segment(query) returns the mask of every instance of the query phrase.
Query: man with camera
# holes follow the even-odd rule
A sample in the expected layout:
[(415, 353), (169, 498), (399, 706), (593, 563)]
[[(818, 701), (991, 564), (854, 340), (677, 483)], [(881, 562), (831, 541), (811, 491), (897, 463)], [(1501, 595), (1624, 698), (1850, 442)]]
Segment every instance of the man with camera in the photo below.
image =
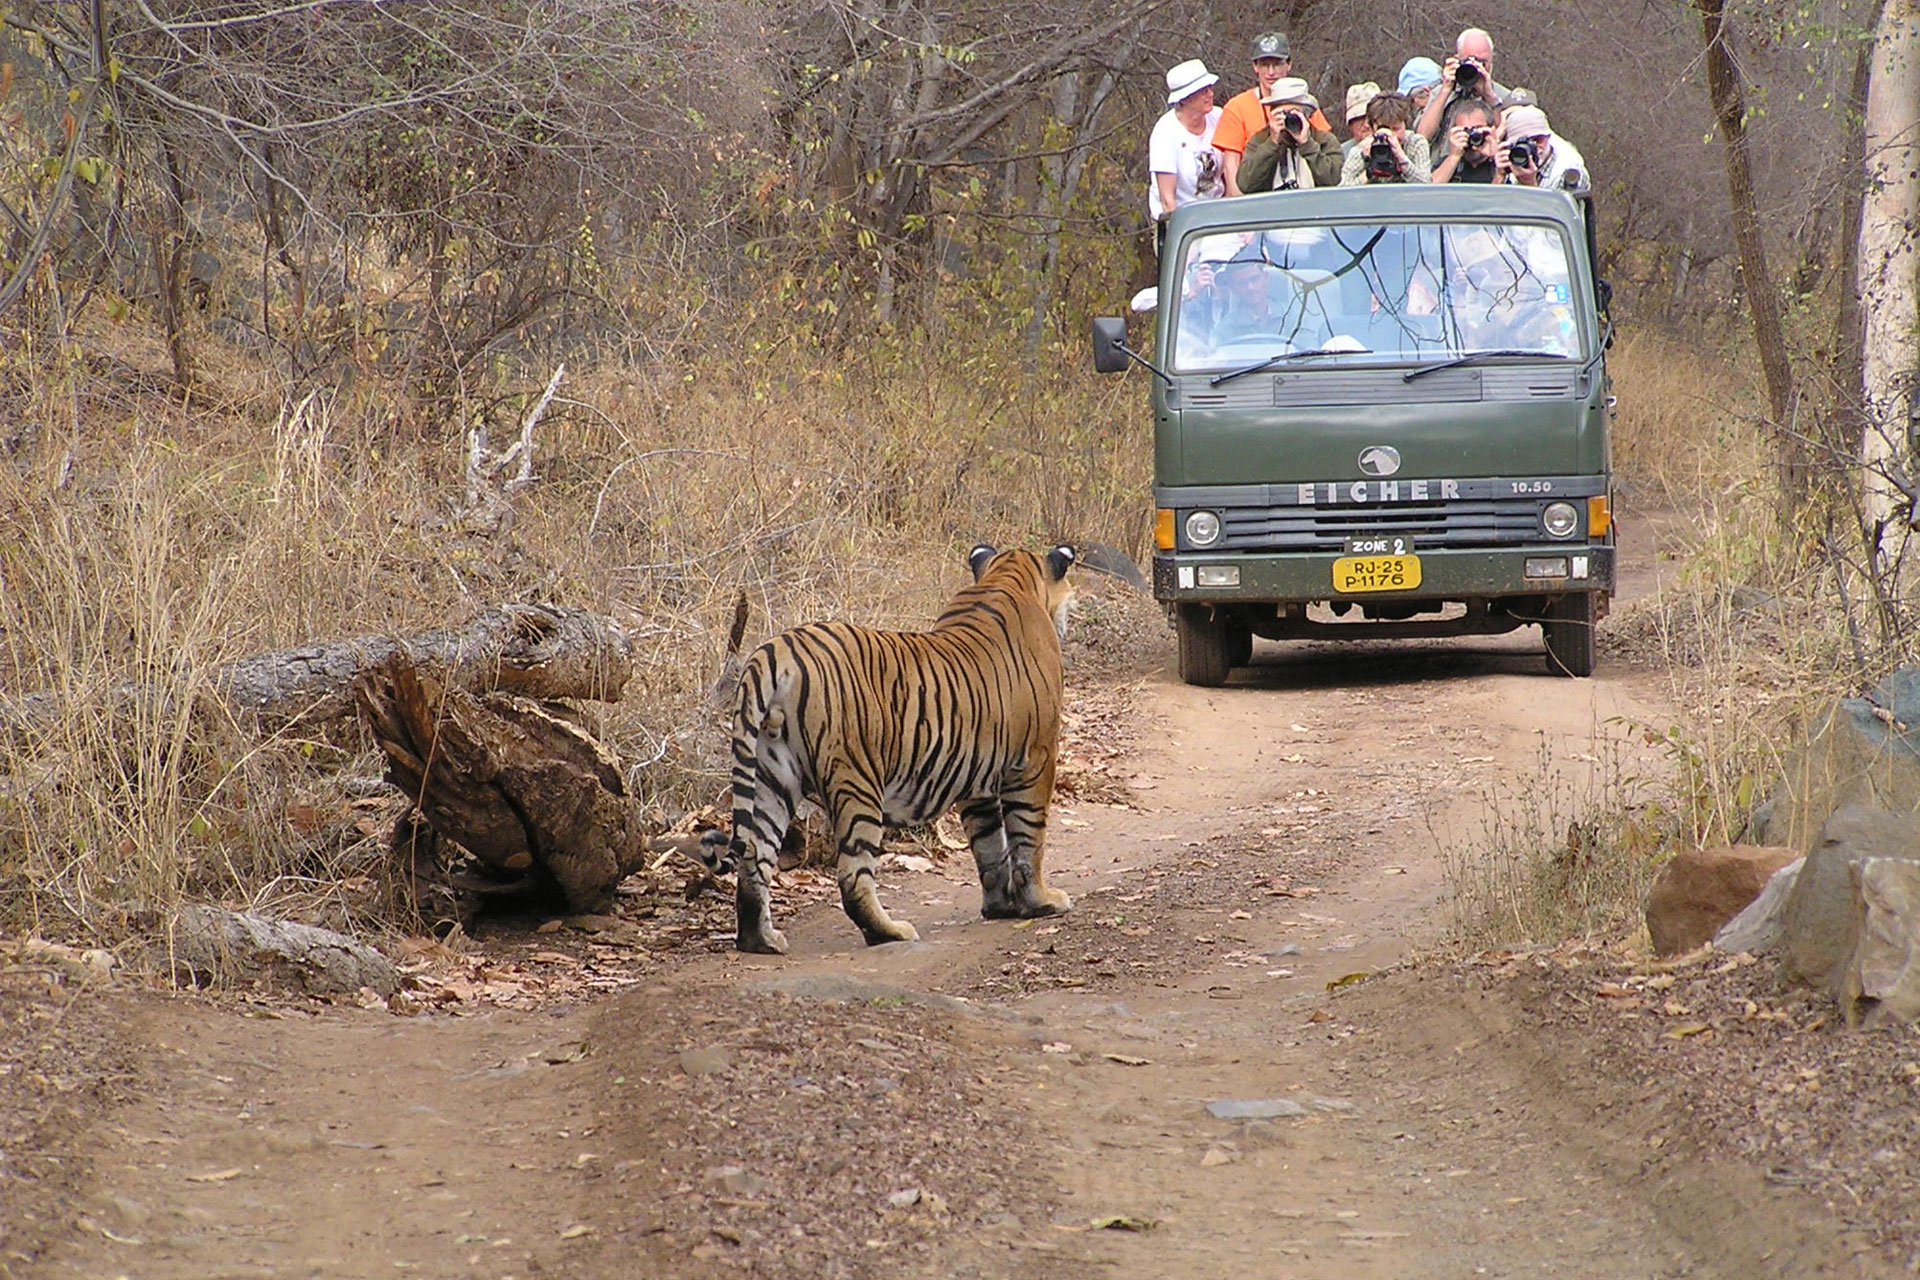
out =
[(1319, 116), (1318, 103), (1310, 93), (1305, 79), (1283, 76), (1262, 95), (1261, 104), (1271, 113), (1267, 127), (1247, 141), (1237, 172), (1239, 190), (1249, 194), (1272, 190), (1297, 190), (1337, 185), (1341, 177), (1342, 154), (1338, 141), (1331, 131), (1312, 122)]
[(1507, 182), (1507, 152), (1502, 142), (1492, 109), (1482, 100), (1464, 101), (1456, 108), (1448, 138), (1448, 153), (1432, 170), (1432, 183), (1454, 182), (1494, 184)]
[(1357, 147), (1347, 156), (1340, 179), (1340, 186), (1354, 186), (1380, 183), (1427, 183), (1431, 179), (1430, 150), (1426, 139), (1410, 129), (1414, 113), (1411, 99), (1397, 92), (1384, 92), (1374, 97), (1367, 106), (1367, 117), (1373, 128), (1366, 147)]
[(1428, 138), (1440, 137), (1443, 126), (1450, 128), (1452, 112), (1463, 102), (1477, 100), (1484, 102), (1496, 115), (1496, 122), (1507, 90), (1495, 81), (1493, 71), (1494, 48), (1491, 36), (1482, 28), (1467, 28), (1457, 36), (1455, 54), (1447, 59), (1441, 70), (1440, 84), (1431, 95), (1417, 125), (1417, 131)]
[(1588, 186), (1590, 180), (1584, 159), (1573, 145), (1553, 132), (1546, 116), (1537, 106), (1520, 106), (1506, 112), (1502, 134), (1507, 164), (1514, 184), (1531, 186), (1581, 188)]
[[(1252, 63), (1256, 84), (1227, 101), (1212, 143), (1222, 156), (1227, 195), (1231, 196), (1268, 188), (1240, 183), (1237, 175), (1249, 143), (1270, 127), (1271, 114), (1266, 102), (1274, 84), (1291, 74), (1290, 40), (1283, 32), (1266, 32), (1256, 37), (1252, 45)], [(1310, 125), (1315, 132), (1330, 132), (1330, 124), (1316, 107), (1307, 114)]]

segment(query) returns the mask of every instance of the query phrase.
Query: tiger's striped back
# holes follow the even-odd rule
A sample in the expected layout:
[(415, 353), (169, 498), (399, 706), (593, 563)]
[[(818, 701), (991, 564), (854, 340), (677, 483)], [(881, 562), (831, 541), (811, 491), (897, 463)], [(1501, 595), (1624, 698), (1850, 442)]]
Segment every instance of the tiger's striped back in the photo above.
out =
[(766, 891), (782, 837), (803, 794), (823, 805), (833, 825), (843, 904), (871, 943), (915, 936), (910, 925), (889, 919), (873, 894), (873, 867), (884, 825), (930, 820), (957, 802), (974, 850), (983, 885), (983, 912), (991, 916), (1046, 914), (1068, 908), (1066, 896), (1044, 886), (1039, 856), (1053, 780), (1061, 701), (1060, 637), (1070, 592), (1065, 577), (1074, 553), (1063, 546), (1045, 555), (980, 547), (969, 557), (976, 575), (926, 632), (888, 632), (836, 621), (807, 624), (772, 638), (753, 653), (741, 677), (733, 737), (734, 832), (729, 850), (738, 875), (738, 942), (743, 950), (784, 951), (784, 940), (772, 926)]

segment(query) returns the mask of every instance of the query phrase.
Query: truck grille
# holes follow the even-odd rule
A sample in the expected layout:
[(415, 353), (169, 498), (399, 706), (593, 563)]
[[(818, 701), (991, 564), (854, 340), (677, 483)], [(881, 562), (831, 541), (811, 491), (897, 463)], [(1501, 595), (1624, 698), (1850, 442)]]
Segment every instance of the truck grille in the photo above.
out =
[(1350, 536), (1399, 533), (1413, 538), (1415, 549), (1457, 549), (1507, 546), (1542, 540), (1536, 498), (1407, 503), (1333, 504), (1257, 508), (1229, 507), (1220, 510), (1224, 533), (1216, 548), (1246, 551), (1340, 551)]

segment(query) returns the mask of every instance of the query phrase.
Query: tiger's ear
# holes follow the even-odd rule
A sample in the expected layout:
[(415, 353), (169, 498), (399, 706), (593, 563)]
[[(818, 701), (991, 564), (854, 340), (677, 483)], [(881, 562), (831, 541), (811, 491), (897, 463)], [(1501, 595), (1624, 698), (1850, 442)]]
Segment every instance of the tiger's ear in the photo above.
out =
[(1077, 561), (1077, 554), (1071, 546), (1063, 544), (1055, 547), (1047, 554), (1046, 561), (1051, 579), (1057, 581), (1063, 579), (1068, 571)]
[(982, 543), (974, 546), (968, 555), (968, 562), (975, 581), (979, 580), (987, 565), (997, 553), (996, 549), (991, 545)]

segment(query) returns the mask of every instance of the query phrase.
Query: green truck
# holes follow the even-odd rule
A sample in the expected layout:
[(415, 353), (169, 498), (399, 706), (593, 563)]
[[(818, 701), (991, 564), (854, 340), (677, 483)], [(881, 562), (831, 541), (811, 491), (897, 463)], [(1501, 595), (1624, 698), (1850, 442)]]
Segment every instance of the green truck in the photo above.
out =
[(1178, 209), (1168, 224), (1158, 284), (1133, 304), (1154, 314), (1152, 357), (1130, 348), (1123, 318), (1093, 321), (1094, 366), (1102, 372), (1147, 368), (1155, 432), (1153, 592), (1175, 622), (1183, 681), (1213, 687), (1249, 661), (1253, 639), (1340, 639), (1495, 634), (1538, 623), (1552, 672), (1587, 677), (1595, 668), (1595, 625), (1608, 609), (1615, 569), (1606, 349), (1611, 336), (1585, 192), (1455, 184), (1387, 185), (1277, 193), (1203, 202)]

